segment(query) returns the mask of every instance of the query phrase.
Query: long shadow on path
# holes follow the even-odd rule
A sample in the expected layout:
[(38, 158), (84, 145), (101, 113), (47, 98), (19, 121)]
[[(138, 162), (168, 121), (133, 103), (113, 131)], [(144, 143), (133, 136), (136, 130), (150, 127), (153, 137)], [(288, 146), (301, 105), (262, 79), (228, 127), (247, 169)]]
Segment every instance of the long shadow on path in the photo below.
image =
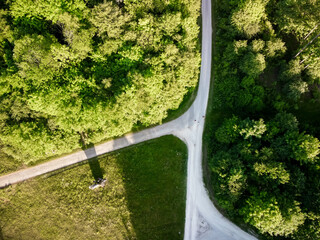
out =
[(101, 168), (98, 157), (97, 156), (96, 151), (93, 145), (89, 146), (87, 146), (91, 148), (84, 149), (85, 154), (88, 159), (88, 162), (93, 176), (96, 181), (99, 178), (103, 178), (104, 171)]

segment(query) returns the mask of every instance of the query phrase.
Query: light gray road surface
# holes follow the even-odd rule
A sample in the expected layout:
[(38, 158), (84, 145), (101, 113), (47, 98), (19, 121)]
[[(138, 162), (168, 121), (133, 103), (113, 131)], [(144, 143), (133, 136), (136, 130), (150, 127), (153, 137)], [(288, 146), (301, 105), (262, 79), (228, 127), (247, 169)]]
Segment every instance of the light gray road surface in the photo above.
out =
[(211, 0), (202, 0), (202, 58), (200, 78), (198, 92), (196, 99), (188, 111), (178, 118), (170, 122), (148, 129), (135, 133), (125, 135), (124, 137), (101, 144), (85, 151), (80, 151), (40, 165), (22, 170), (6, 175), (0, 177), (0, 187), (16, 183), (49, 172), (83, 161), (89, 158), (109, 152), (162, 136), (172, 134), (180, 138), (187, 144), (188, 150), (187, 196), (185, 229), (184, 236), (184, 240), (246, 240), (257, 239), (243, 231), (220, 214), (214, 206), (209, 198), (203, 182), (202, 169), (202, 137), (210, 84), (211, 64), (212, 31), (211, 16)]

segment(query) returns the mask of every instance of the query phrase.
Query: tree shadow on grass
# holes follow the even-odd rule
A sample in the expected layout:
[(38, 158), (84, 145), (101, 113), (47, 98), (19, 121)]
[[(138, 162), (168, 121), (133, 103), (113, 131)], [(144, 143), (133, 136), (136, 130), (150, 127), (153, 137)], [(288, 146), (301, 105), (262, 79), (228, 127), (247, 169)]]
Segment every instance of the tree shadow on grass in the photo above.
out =
[[(128, 149), (117, 158), (117, 164), (122, 171), (127, 202), (127, 206), (130, 212), (130, 219), (137, 239), (142, 240), (160, 240), (164, 239), (171, 240), (176, 240), (183, 239), (185, 214), (186, 180), (186, 146), (178, 139), (172, 139), (172, 136), (167, 136), (152, 140), (142, 146)], [(175, 148), (171, 152), (168, 148)], [(177, 157), (177, 153), (182, 154)]]

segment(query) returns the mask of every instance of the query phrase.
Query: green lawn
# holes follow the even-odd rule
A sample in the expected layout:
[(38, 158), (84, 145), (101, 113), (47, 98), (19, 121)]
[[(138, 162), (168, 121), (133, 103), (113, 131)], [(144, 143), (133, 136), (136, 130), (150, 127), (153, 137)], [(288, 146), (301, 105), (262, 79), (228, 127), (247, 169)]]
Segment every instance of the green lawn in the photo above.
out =
[[(185, 215), (187, 150), (185, 144), (174, 136), (166, 136), (91, 160), (90, 165), (88, 162), (49, 174), (0, 190), (0, 239), (96, 239), (153, 239), (170, 240), (183, 239)], [(94, 179), (92, 175), (96, 176), (100, 174), (107, 178), (107, 186), (89, 191), (89, 187)]]

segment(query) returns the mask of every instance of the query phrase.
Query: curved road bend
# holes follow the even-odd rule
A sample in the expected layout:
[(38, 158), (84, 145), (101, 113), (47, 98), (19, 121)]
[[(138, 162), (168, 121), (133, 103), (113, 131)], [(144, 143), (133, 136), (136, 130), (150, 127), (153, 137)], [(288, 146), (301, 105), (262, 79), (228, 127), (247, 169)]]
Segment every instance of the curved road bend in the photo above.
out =
[(242, 230), (220, 214), (211, 201), (204, 186), (202, 172), (202, 137), (210, 84), (211, 68), (211, 49), (212, 45), (211, 4), (211, 0), (202, 0), (202, 59), (199, 86), (197, 96), (193, 104), (183, 115), (176, 119), (167, 123), (135, 133), (128, 134), (121, 138), (109, 141), (87, 150), (78, 152), (32, 167), (9, 174), (0, 177), (0, 188), (46, 173), (74, 164), (99, 155), (162, 136), (172, 134), (178, 137), (186, 143), (188, 148), (188, 163), (186, 217), (184, 237), (185, 240), (246, 240), (257, 239)]

